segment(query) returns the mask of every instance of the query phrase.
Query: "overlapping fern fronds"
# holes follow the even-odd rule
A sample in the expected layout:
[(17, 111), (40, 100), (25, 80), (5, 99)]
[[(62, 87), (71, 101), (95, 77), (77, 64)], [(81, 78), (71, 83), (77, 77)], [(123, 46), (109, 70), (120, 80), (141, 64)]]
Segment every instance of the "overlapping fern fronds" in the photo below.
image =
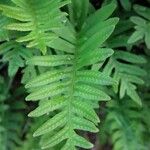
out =
[(37, 0), (29, 0), (31, 1), (25, 0), (11, 0), (12, 2), (11, 6), (7, 5), (0, 5), (0, 10), (2, 10), (3, 14), (8, 17), (14, 19), (13, 23), (8, 24), (6, 28), (9, 30), (14, 30), (18, 31), (25, 32), (25, 35), (18, 38), (17, 39), (18, 42), (28, 42), (27, 47), (31, 47), (38, 48), (45, 54), (47, 50), (47, 48), (53, 39), (57, 38), (57, 36), (53, 33), (53, 29), (60, 28), (61, 24), (61, 21), (65, 21), (65, 17), (66, 13), (59, 12), (61, 11), (58, 9), (70, 2), (70, 0), (43, 0), (45, 1)]

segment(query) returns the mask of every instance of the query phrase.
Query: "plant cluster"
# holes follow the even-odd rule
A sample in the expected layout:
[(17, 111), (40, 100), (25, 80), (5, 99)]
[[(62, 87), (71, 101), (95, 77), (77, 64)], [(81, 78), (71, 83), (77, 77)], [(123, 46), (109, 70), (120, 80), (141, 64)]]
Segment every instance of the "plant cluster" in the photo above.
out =
[(146, 0), (142, 3), (135, 0), (102, 0), (104, 1), (75, 0), (0, 0), (0, 150), (66, 150), (89, 149), (93, 150), (104, 149), (109, 145), (114, 150), (149, 150), (150, 146), (150, 119), (149, 115), (150, 109), (150, 75), (150, 7), (150, 2)]

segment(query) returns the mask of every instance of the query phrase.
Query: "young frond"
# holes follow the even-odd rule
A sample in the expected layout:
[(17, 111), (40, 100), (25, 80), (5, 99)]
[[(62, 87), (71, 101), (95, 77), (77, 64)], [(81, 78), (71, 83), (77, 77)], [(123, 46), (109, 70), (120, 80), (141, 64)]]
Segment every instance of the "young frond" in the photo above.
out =
[[(40, 101), (39, 106), (28, 115), (31, 117), (38, 117), (49, 114), (53, 115), (40, 127), (35, 131), (34, 136), (38, 136), (42, 135), (41, 146), (44, 149), (53, 147), (61, 143), (62, 145), (60, 149), (63, 150), (74, 150), (78, 147), (89, 149), (94, 146), (84, 138), (78, 134), (78, 130), (93, 132), (98, 132), (97, 125), (100, 121), (98, 117), (93, 108), (97, 105), (99, 101), (103, 101), (110, 100), (110, 97), (103, 91), (98, 87), (101, 86), (111, 85), (115, 83), (113, 79), (99, 71), (94, 71), (90, 69), (93, 64), (104, 61), (113, 54), (113, 50), (108, 48), (102, 48), (102, 44), (106, 41), (113, 31), (119, 19), (115, 18), (108, 19), (115, 7), (112, 3), (108, 6), (104, 7), (100, 10), (89, 16), (84, 23), (80, 31), (75, 30), (71, 23), (67, 22), (67, 25), (62, 28), (64, 29), (56, 29), (55, 31), (60, 37), (49, 44), (50, 47), (54, 48), (57, 52), (61, 51), (64, 53), (59, 53), (56, 55), (35, 56), (28, 60), (27, 63), (30, 66), (35, 66), (46, 67), (47, 71), (42, 73), (34, 79), (30, 81), (26, 84), (26, 88), (28, 88), (31, 93), (27, 96), (26, 101)], [(57, 42), (61, 43), (61, 47), (56, 44)], [(52, 132), (56, 132), (53, 136)], [(91, 20), (94, 22), (91, 25)], [(69, 32), (69, 36), (72, 38), (67, 37)], [(53, 114), (54, 110), (57, 113)], [(107, 12), (108, 7), (109, 7), (109, 11)]]

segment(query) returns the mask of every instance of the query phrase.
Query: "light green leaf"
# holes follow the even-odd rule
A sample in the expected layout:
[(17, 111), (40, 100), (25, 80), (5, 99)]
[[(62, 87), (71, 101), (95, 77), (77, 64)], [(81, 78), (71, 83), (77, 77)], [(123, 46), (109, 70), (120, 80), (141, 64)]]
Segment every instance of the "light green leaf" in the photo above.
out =
[(50, 119), (46, 122), (39, 128), (36, 130), (33, 136), (39, 136), (50, 132), (59, 127), (61, 127), (65, 124), (67, 120), (65, 116), (66, 116), (67, 113), (66, 112), (62, 112), (58, 114), (57, 114), (52, 118)]
[(115, 83), (115, 82), (112, 78), (105, 74), (98, 71), (92, 71), (87, 70), (85, 71), (78, 71), (77, 74), (78, 79), (77, 77), (77, 82), (81, 82), (89, 84), (93, 84), (104, 85), (111, 85)]
[(81, 55), (79, 60), (78, 63), (78, 68), (88, 65), (94, 64), (98, 62), (103, 61), (105, 60), (113, 54), (113, 50), (111, 49), (104, 48), (100, 48), (92, 51), (88, 51), (84, 54)]
[(30, 112), (28, 116), (31, 117), (37, 117), (41, 116), (45, 114), (61, 108), (61, 107), (65, 106), (66, 102), (66, 100), (62, 97), (58, 97), (53, 99), (47, 100), (46, 101), (46, 102), (38, 107), (36, 109), (31, 112)]
[(96, 128), (94, 124), (91, 122), (83, 118), (75, 117), (73, 119), (73, 125), (74, 129), (82, 130), (85, 131), (94, 132), (95, 133), (99, 131), (98, 128)]
[(97, 88), (95, 88), (91, 86), (82, 84), (83, 85), (78, 84), (76, 87), (76, 89), (75, 96), (86, 99), (94, 100), (98, 101), (102, 100), (105, 101), (110, 100), (110, 97), (105, 93)]
[(76, 134), (73, 138), (73, 140), (74, 140), (76, 145), (80, 147), (82, 147), (86, 149), (91, 149), (93, 146), (93, 144), (92, 144), (82, 137), (77, 135)]
[(32, 101), (30, 100), (35, 101), (42, 99), (44, 99), (57, 96), (62, 94), (63, 92), (67, 91), (68, 87), (66, 85), (69, 83), (63, 84), (62, 84), (59, 82), (56, 83), (42, 87), (39, 89), (38, 89), (32, 93), (27, 96), (26, 99), (28, 101)]
[(50, 66), (48, 67), (57, 66), (70, 64), (74, 63), (70, 60), (73, 60), (73, 56), (71, 55), (52, 55), (48, 56), (35, 56), (28, 60), (27, 63), (28, 65), (32, 65), (45, 66)]

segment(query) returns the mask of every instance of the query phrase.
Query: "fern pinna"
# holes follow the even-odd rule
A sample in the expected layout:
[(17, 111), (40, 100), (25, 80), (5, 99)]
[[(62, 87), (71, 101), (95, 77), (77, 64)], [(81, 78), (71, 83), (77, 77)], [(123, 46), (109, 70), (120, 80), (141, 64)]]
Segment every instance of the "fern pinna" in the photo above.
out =
[[(95, 127), (99, 123), (99, 119), (93, 109), (97, 106), (98, 101), (110, 100), (110, 97), (104, 92), (99, 89), (99, 85), (110, 85), (114, 83), (113, 79), (99, 71), (93, 71), (90, 69), (93, 64), (98, 62), (102, 62), (107, 58), (113, 54), (113, 50), (108, 48), (103, 48), (102, 44), (106, 41), (113, 31), (118, 21), (118, 18), (108, 18), (115, 9), (115, 5), (111, 4), (104, 7), (88, 17), (87, 14), (79, 14), (84, 16), (84, 21), (80, 28), (71, 22), (58, 9), (69, 1), (51, 0), (45, 0), (45, 3), (40, 3), (40, 1), (33, 1), (29, 2), (17, 0), (12, 0), (16, 6), (9, 6), (1, 5), (1, 8), (6, 16), (16, 19), (16, 22), (8, 25), (7, 28), (11, 30), (24, 31), (30, 31), (27, 35), (16, 40), (22, 42), (29, 41), (28, 47), (33, 47), (40, 48), (45, 55), (47, 46), (53, 48), (56, 52), (53, 54), (48, 53), (44, 56), (35, 56), (27, 61), (27, 65), (31, 65), (46, 67), (47, 71), (42, 73), (34, 79), (30, 81), (26, 86), (31, 93), (26, 99), (28, 101), (40, 101), (38, 108), (31, 112), (28, 116), (37, 117), (50, 114), (51, 112), (55, 112), (53, 116), (46, 121), (42, 126), (38, 128), (34, 134), (34, 136), (38, 136), (42, 135), (41, 145), (43, 149), (53, 147), (61, 142), (62, 145), (61, 150), (74, 150), (78, 147), (86, 148), (93, 148), (92, 144), (83, 138), (77, 130), (83, 130), (92, 132), (96, 132), (99, 130)], [(88, 0), (81, 4), (87, 4), (87, 9), (89, 6)], [(42, 7), (46, 8), (43, 13)], [(82, 20), (83, 16), (78, 18)], [(64, 20), (60, 20), (61, 16)], [(43, 21), (47, 21), (44, 25)], [(49, 11), (52, 8), (47, 14), (47, 8)], [(53, 130), (56, 133), (53, 135)], [(50, 18), (50, 21), (46, 20)]]

